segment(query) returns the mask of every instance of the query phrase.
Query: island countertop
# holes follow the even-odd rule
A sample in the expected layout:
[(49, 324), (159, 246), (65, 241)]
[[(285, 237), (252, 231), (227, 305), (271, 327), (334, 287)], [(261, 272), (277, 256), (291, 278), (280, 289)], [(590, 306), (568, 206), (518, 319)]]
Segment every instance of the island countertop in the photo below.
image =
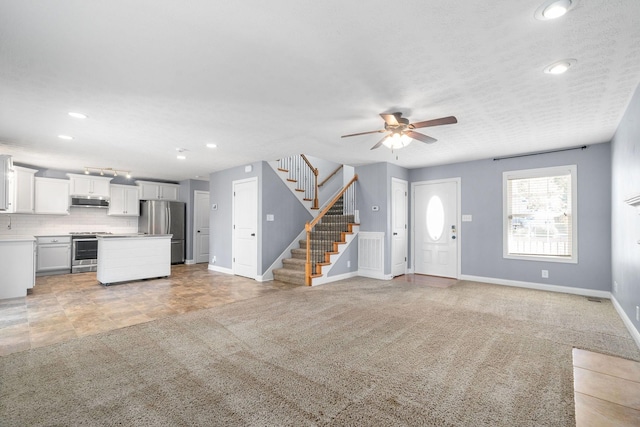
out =
[(108, 239), (131, 238), (142, 238), (146, 239), (159, 238), (171, 238), (173, 234), (154, 234), (154, 235), (139, 233), (124, 233), (120, 234), (98, 234), (95, 236), (99, 239)]

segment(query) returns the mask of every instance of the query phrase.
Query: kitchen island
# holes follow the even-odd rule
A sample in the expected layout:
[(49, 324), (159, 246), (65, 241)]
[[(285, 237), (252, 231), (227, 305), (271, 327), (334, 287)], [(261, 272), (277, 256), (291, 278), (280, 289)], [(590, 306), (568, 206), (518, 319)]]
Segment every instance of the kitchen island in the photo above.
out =
[(0, 299), (5, 299), (23, 297), (27, 296), (27, 290), (33, 288), (35, 281), (35, 236), (13, 235), (15, 236), (0, 236)]
[(156, 235), (136, 234), (112, 234), (110, 235), (98, 235), (98, 256), (97, 279), (102, 284), (107, 286), (113, 283), (127, 281), (170, 276), (171, 268), (171, 234)]

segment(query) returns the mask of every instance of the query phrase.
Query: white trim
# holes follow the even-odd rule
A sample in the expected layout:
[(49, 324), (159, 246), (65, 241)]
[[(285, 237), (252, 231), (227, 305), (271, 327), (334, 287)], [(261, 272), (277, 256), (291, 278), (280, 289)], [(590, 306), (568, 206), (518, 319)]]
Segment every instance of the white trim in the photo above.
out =
[[(195, 259), (197, 254), (196, 250), (197, 246), (197, 236), (196, 217), (197, 213), (196, 198), (199, 193), (203, 194), (207, 194), (208, 199), (209, 199), (207, 207), (207, 211), (209, 215), (209, 220), (211, 215), (210, 210), (210, 192), (201, 190), (194, 190), (193, 195), (193, 211), (192, 234), (193, 234), (192, 239), (192, 255), (194, 258), (194, 260), (190, 260), (195, 264)], [(207, 258), (211, 255), (208, 253)], [(184, 262), (188, 264), (188, 262)]]
[(409, 186), (408, 181), (395, 177), (391, 177), (391, 194), (390, 207), (391, 205), (390, 214), (390, 245), (391, 249), (390, 258), (390, 265), (391, 273), (393, 276), (394, 260), (394, 244), (393, 231), (395, 218), (393, 217), (394, 209), (394, 185), (403, 185), (405, 190), (404, 209), (405, 214), (403, 220), (405, 224), (404, 257), (404, 270), (402, 274), (406, 274), (408, 266), (408, 256), (409, 232), (408, 228), (409, 208), (408, 198)]
[(450, 178), (434, 180), (414, 182), (411, 183), (411, 227), (410, 240), (412, 273), (415, 268), (415, 187), (421, 185), (440, 184), (442, 183), (455, 182), (457, 189), (456, 223), (457, 237), (457, 259), (456, 278), (460, 278), (462, 274), (461, 272), (462, 254), (462, 241), (461, 212), (461, 196), (462, 190), (461, 181), (461, 177), (453, 177), (455, 178)]
[[(523, 170), (503, 171), (503, 189), (503, 259), (509, 259), (530, 261), (578, 264), (578, 192), (577, 183), (578, 179), (577, 170), (577, 164), (553, 167), (547, 167)], [(572, 252), (571, 257), (564, 257), (549, 255), (512, 254), (508, 252), (509, 219), (508, 218), (508, 181), (511, 179), (523, 179), (567, 175), (567, 170), (571, 180), (571, 198), (572, 204), (571, 208), (572, 232)]]
[(464, 280), (499, 285), (523, 288), (571, 294), (593, 297), (603, 298), (607, 299), (611, 298), (611, 293), (607, 291), (594, 290), (582, 288), (578, 288), (556, 285), (511, 280), (467, 275), (462, 275), (459, 280)]
[(354, 271), (334, 276), (328, 277), (320, 277), (312, 279), (312, 286), (316, 286), (334, 282), (350, 278), (357, 277), (359, 272)]
[(186, 265), (191, 265), (196, 264), (195, 260), (191, 259), (186, 259), (185, 262)]
[(232, 269), (232, 274), (235, 274), (235, 242), (236, 238), (235, 225), (235, 198), (234, 194), (236, 185), (252, 182), (255, 182), (256, 195), (256, 207), (258, 211), (256, 214), (256, 221), (255, 225), (256, 233), (256, 252), (255, 257), (256, 268), (253, 275), (249, 278), (256, 279), (258, 270), (260, 263), (260, 259), (259, 255), (261, 246), (261, 231), (258, 227), (262, 224), (260, 220), (261, 214), (261, 194), (260, 183), (257, 176), (232, 181), (231, 201), (232, 209)]
[(229, 268), (221, 267), (212, 264), (208, 264), (208, 270), (226, 274), (233, 275), (233, 270)]
[(370, 278), (381, 280), (392, 280), (393, 278), (394, 277), (390, 274), (378, 273), (371, 272), (370, 270), (358, 270), (357, 275), (361, 277), (365, 277)]
[(272, 272), (271, 274), (267, 274), (261, 275), (256, 276), (255, 279), (258, 282), (263, 282), (272, 281), (274, 280)]
[(611, 300), (615, 309), (618, 313), (627, 329), (634, 340), (640, 350), (640, 332), (636, 329), (631, 320), (618, 302), (614, 295), (611, 295)]

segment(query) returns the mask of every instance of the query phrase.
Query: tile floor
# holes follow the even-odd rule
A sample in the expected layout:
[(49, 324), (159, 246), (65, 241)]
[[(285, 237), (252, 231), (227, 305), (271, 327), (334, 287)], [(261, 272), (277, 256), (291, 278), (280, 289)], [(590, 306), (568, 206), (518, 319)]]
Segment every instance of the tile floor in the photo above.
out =
[(640, 426), (640, 363), (634, 361), (578, 349), (573, 349), (573, 358), (574, 384), (576, 421), (577, 427), (626, 426)]
[(34, 289), (25, 297), (0, 301), (0, 356), (56, 343), (80, 337), (149, 321), (160, 318), (229, 303), (259, 296), (265, 293), (298, 286), (275, 281), (261, 283), (245, 278), (208, 271), (206, 264), (172, 266), (172, 276), (165, 278), (130, 282), (104, 287), (97, 282), (95, 273), (85, 273), (38, 277)]

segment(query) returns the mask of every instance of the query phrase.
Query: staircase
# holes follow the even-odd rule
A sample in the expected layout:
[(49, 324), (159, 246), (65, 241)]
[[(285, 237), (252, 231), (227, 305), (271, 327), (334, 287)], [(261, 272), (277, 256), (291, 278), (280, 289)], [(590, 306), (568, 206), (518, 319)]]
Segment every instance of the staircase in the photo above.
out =
[[(312, 278), (322, 276), (322, 267), (330, 265), (330, 259), (331, 255), (339, 253), (339, 247), (347, 242), (346, 236), (354, 232), (354, 214), (344, 215), (343, 197), (340, 197), (321, 219), (310, 234), (311, 238), (310, 242), (312, 266)], [(273, 270), (274, 280), (301, 285), (306, 285), (305, 274), (307, 240), (299, 240), (299, 247), (291, 250), (292, 258), (283, 259), (283, 268)]]

